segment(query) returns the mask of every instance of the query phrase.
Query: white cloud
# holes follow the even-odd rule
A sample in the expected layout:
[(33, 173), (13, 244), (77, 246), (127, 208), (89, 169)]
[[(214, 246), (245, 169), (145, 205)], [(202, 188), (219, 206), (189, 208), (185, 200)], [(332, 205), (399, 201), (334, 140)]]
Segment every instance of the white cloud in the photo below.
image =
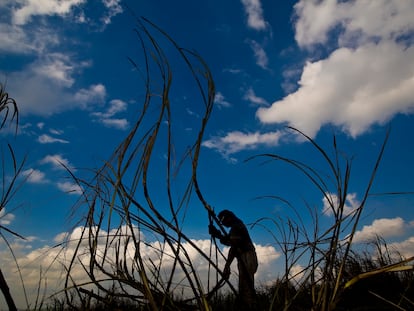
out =
[(247, 15), (247, 21), (248, 27), (249, 27), (255, 30), (265, 30), (267, 26), (267, 24), (263, 16), (263, 11), (260, 0), (241, 0)]
[(104, 5), (107, 9), (106, 15), (102, 18), (103, 23), (106, 25), (110, 24), (113, 17), (123, 12), (123, 10), (121, 4), (121, 0), (102, 0), (102, 1)]
[(52, 48), (58, 47), (61, 43), (59, 33), (54, 29), (42, 26), (38, 26), (24, 27), (7, 22), (5, 23), (0, 23), (0, 53), (6, 53), (28, 55), (33, 55), (37, 57), (46, 55), (49, 53), (53, 53)]
[(124, 130), (128, 129), (129, 125), (129, 124), (128, 120), (124, 119), (118, 119), (115, 118), (111, 119), (101, 119), (100, 122), (105, 126), (111, 128), (119, 129), (120, 130)]
[(386, 239), (392, 237), (397, 237), (402, 235), (405, 231), (406, 225), (404, 221), (401, 217), (397, 217), (392, 219), (386, 218), (378, 219), (374, 220), (372, 224), (364, 226), (361, 230), (356, 232), (354, 236), (354, 242), (364, 242), (374, 240), (378, 237)]
[(65, 170), (65, 167), (68, 168), (73, 171), (75, 170), (70, 163), (69, 160), (63, 157), (59, 154), (55, 154), (53, 155), (48, 155), (43, 158), (40, 162), (42, 164), (52, 164), (55, 169), (58, 169)]
[(22, 114), (50, 115), (58, 111), (63, 108), (62, 101), (68, 94), (63, 91), (61, 86), (53, 85), (49, 79), (37, 75), (29, 69), (28, 71), (8, 74), (8, 83), (9, 91), (14, 97), (16, 101), (19, 105), (19, 109)]
[(14, 12), (13, 10), (13, 22), (16, 24), (21, 25), (25, 24), (29, 22), (33, 16), (46, 15), (56, 15), (63, 16), (67, 14), (71, 11), (73, 7), (83, 4), (86, 0), (45, 0), (41, 1), (37, 0), (26, 0), (24, 1), (20, 1), (19, 0), (20, 4)]
[(338, 44), (355, 44), (355, 39), (360, 45), (368, 40), (382, 38), (380, 39), (391, 40), (397, 39), (404, 35), (412, 34), (414, 26), (414, 5), (411, 1), (388, 0), (364, 1), (353, 1), (349, 2), (331, 1), (302, 0), (295, 5), (296, 14), (298, 18), (295, 27), (296, 31), (295, 36), (296, 40), (300, 46), (309, 46), (320, 43), (326, 43), (332, 30), (339, 26), (343, 29), (339, 33)]
[(109, 106), (105, 112), (92, 112), (91, 115), (100, 123), (107, 127), (110, 127), (122, 130), (128, 129), (129, 123), (125, 118), (114, 118), (114, 116), (118, 114), (127, 110), (127, 105), (123, 100), (115, 99), (110, 101)]
[(22, 53), (25, 54), (31, 53), (35, 50), (32, 44), (30, 44), (25, 31), (19, 27), (12, 25), (4, 23), (0, 23), (0, 52)]
[(227, 72), (231, 74), (239, 74), (243, 72), (243, 70), (238, 68), (226, 68), (222, 70), (224, 71), (222, 72)]
[(84, 107), (86, 108), (88, 103), (102, 103), (104, 100), (106, 96), (106, 89), (104, 85), (102, 84), (94, 84), (96, 85), (92, 85), (87, 89), (82, 89), (75, 93), (74, 99)]
[(238, 131), (228, 132), (224, 137), (213, 137), (207, 140), (202, 143), (203, 146), (211, 149), (215, 149), (226, 157), (230, 155), (246, 149), (253, 149), (261, 145), (268, 146), (277, 146), (281, 137), (282, 137), (282, 132), (278, 131), (266, 133), (261, 133), (257, 132), (251, 133), (245, 133)]
[(254, 53), (255, 58), (256, 60), (256, 64), (260, 67), (264, 69), (268, 69), (268, 64), (269, 62), (268, 57), (265, 50), (264, 49), (259, 43), (254, 40), (250, 40), (248, 41)]
[(27, 182), (37, 184), (44, 183), (48, 182), (48, 181), (45, 176), (45, 172), (44, 174), (42, 171), (35, 169), (28, 169), (22, 172), (22, 176), (26, 177), (26, 180)]
[(39, 61), (32, 67), (34, 73), (49, 80), (53, 81), (66, 87), (70, 87), (74, 84), (74, 79), (72, 75), (75, 66), (70, 63), (72, 62), (68, 56), (60, 53), (52, 53), (47, 55), (43, 61)]
[(54, 237), (53, 241), (59, 244), (65, 242), (68, 238), (70, 234), (67, 232), (63, 232), (58, 234)]
[(221, 107), (225, 107), (227, 108), (231, 106), (231, 104), (227, 101), (226, 100), (224, 96), (221, 92), (217, 92), (215, 95), (214, 102), (219, 108)]
[(38, 59), (20, 71), (7, 73), (8, 89), (10, 94), (12, 94), (19, 106), (19, 110), (21, 114), (50, 115), (59, 112), (76, 108), (84, 108), (87, 102), (91, 97), (99, 91), (104, 95), (105, 88), (101, 85), (93, 85), (87, 90), (82, 89), (73, 95), (74, 91), (70, 88), (73, 84), (75, 80), (74, 73), (90, 65), (88, 62), (82, 62), (76, 63), (68, 56), (61, 53), (53, 53)]
[[(328, 194), (332, 203), (333, 203), (333, 206), (331, 206), (326, 197), (323, 197), (323, 209), (322, 211), (324, 215), (329, 216), (333, 216), (335, 211), (336, 214), (338, 212), (339, 202), (337, 195), (333, 194)], [(351, 214), (360, 206), (360, 202), (356, 199), (356, 193), (349, 193), (346, 197), (346, 201), (343, 207), (343, 215), (346, 216)]]
[(409, 113), (414, 111), (414, 103), (411, 90), (414, 89), (414, 47), (404, 48), (393, 42), (382, 42), (378, 44), (368, 44), (355, 49), (342, 48), (335, 51), (326, 59), (314, 62), (308, 62), (304, 68), (299, 84), (299, 89), (284, 98), (273, 103), (270, 108), (258, 108), (257, 117), (264, 123), (286, 123), (303, 131), (313, 138), (324, 124), (334, 124), (355, 137), (365, 132), (372, 124), (383, 124), (397, 113)]
[[(66, 47), (68, 43), (79, 44), (79, 40), (73, 40), (63, 33), (64, 29), (55, 25), (56, 18), (62, 22), (66, 22), (69, 18), (77, 23), (80, 19), (87, 20), (87, 28), (102, 29), (101, 24), (108, 25), (114, 16), (122, 12), (121, 0), (104, 0), (93, 2), (82, 0), (18, 0), (2, 8), (4, 22), (0, 24), (0, 53), (25, 54), (30, 55), (33, 62), (14, 71), (2, 72), (0, 74), (7, 77), (9, 91), (19, 104), (19, 110), (22, 115), (31, 114), (46, 116), (76, 108), (87, 109), (89, 104), (102, 103), (106, 94), (103, 85), (95, 84), (88, 88), (77, 90), (72, 88), (77, 76), (83, 68), (91, 66), (91, 62), (75, 59), (79, 53), (61, 49)], [(125, 121), (116, 119), (115, 126), (120, 127), (124, 126)], [(96, 6), (100, 6), (99, 10), (100, 16), (96, 15)], [(88, 16), (89, 12), (94, 12), (93, 19)], [(39, 17), (34, 23), (30, 21), (35, 17)], [(60, 41), (65, 37), (65, 45)]]
[(61, 143), (65, 144), (69, 143), (69, 141), (52, 137), (52, 136), (45, 134), (38, 136), (38, 142), (42, 144), (55, 143)]
[(265, 284), (271, 285), (277, 277), (277, 276), (280, 271), (276, 271), (274, 264), (281, 257), (281, 253), (277, 251), (274, 247), (269, 245), (265, 245), (255, 244), (256, 252), (258, 260), (258, 268), (257, 272), (255, 276), (256, 283)]
[(295, 35), (296, 40), (300, 46), (304, 46), (320, 42), (320, 43), (327, 42), (327, 31), (336, 23), (336, 19), (339, 14), (337, 9), (337, 5), (336, 1), (323, 1), (325, 2), (311, 0), (309, 1), (299, 1), (295, 6), (295, 13), (299, 18), (295, 26), (296, 30)]
[(398, 252), (398, 253), (406, 258), (413, 256), (414, 252), (414, 237), (409, 237), (409, 238), (401, 242), (389, 243), (388, 246), (389, 249), (392, 249)]
[(408, 1), (344, 1), (299, 1), (295, 6), (296, 14), (295, 37), (298, 44), (311, 50), (317, 44), (324, 44), (326, 49), (333, 51), (325, 57), (319, 60), (308, 61), (304, 67), (298, 84), (299, 88), (282, 99), (275, 101), (270, 108), (259, 108), (256, 115), (262, 123), (288, 124), (303, 131), (311, 137), (315, 136), (322, 126), (332, 124), (354, 137), (362, 134), (376, 124), (383, 125), (398, 113), (413, 113), (414, 107), (411, 91), (414, 87), (414, 47), (412, 47), (414, 30), (414, 4)]
[(15, 215), (11, 213), (6, 213), (6, 209), (5, 208), (1, 208), (0, 211), (0, 225), (6, 226), (11, 224), (11, 222), (15, 219)]
[[(132, 239), (127, 239), (127, 236), (131, 236), (131, 228), (122, 225), (119, 231), (113, 230), (107, 232), (93, 228), (76, 227), (70, 232), (63, 232), (56, 235), (54, 239), (55, 243), (59, 244), (67, 241), (66, 248), (42, 246), (28, 251), (26, 245), (29, 242), (21, 241), (12, 245), (24, 276), (25, 286), (29, 295), (29, 302), (34, 300), (39, 284), (46, 286), (46, 296), (64, 287), (61, 280), (65, 278), (62, 264), (68, 265), (80, 238), (88, 236), (89, 230), (99, 235), (96, 247), (98, 253), (104, 251), (107, 236), (111, 236), (111, 240), (117, 235), (122, 246), (126, 250), (116, 254), (115, 247), (107, 247), (107, 259), (105, 267), (111, 269), (109, 264), (125, 254), (125, 261), (127, 265), (132, 265), (132, 259), (137, 251)], [(145, 262), (149, 267), (160, 264), (160, 277), (166, 276), (173, 266), (175, 255), (169, 246), (159, 241), (148, 241), (143, 233), (139, 231), (138, 227), (134, 226), (132, 230), (140, 243), (140, 253)], [(273, 246), (255, 244), (258, 257), (259, 267), (255, 277), (257, 284), (268, 284), (276, 278), (277, 272), (274, 267), (275, 261), (281, 256)], [(9, 253), (0, 247), (0, 255), (2, 259), (2, 268), (19, 306), (24, 303), (23, 296), (17, 289), (22, 288), (17, 275), (13, 273), (15, 266)], [(186, 252), (188, 259), (182, 254), (183, 261), (190, 260), (197, 270), (197, 275), (205, 287), (209, 270), (208, 263), (188, 241), (181, 244), (182, 249), (180, 253)], [(77, 263), (80, 261), (87, 265), (90, 259), (89, 240), (85, 238), (80, 244), (77, 258), (73, 266), (72, 275), (78, 284), (88, 280), (83, 268)], [(206, 254), (210, 254), (211, 241), (206, 239), (190, 240)], [(176, 267), (174, 280), (181, 283), (185, 279), (181, 269)], [(233, 263), (231, 280), (236, 281), (236, 262)], [(218, 264), (220, 268), (224, 268), (224, 258), (220, 257)], [(43, 281), (39, 283), (40, 271), (44, 271)], [(229, 247), (225, 247), (222, 252), (226, 255)], [(215, 275), (212, 269), (209, 274)], [(115, 240), (113, 245), (118, 244)], [(234, 286), (238, 287), (235, 281)]]
[(78, 184), (71, 182), (58, 182), (57, 185), (58, 188), (62, 191), (69, 194), (77, 195), (81, 195), (82, 193), (82, 189)]
[(63, 131), (61, 130), (54, 129), (50, 129), (49, 132), (54, 135), (62, 135), (63, 133)]
[(256, 105), (265, 106), (269, 105), (268, 104), (268, 103), (264, 98), (260, 97), (257, 96), (252, 88), (249, 88), (246, 92), (242, 99), (244, 99)]
[(108, 117), (111, 117), (118, 113), (123, 112), (127, 110), (127, 105), (124, 101), (117, 99), (115, 99), (110, 101), (110, 105), (106, 113), (107, 118)]

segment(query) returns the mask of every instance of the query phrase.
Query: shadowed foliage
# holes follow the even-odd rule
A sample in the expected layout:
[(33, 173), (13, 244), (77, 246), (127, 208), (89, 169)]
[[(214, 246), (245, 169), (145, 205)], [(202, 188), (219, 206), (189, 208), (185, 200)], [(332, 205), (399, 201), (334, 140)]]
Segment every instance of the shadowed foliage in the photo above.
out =
[[(352, 210), (347, 209), (347, 202), (351, 185), (352, 160), (339, 151), (335, 134), (333, 138), (332, 153), (304, 133), (294, 128), (289, 128), (309, 142), (319, 156), (324, 159), (325, 169), (317, 169), (306, 163), (274, 154), (264, 154), (253, 157), (247, 160), (265, 158), (268, 165), (274, 161), (285, 163), (302, 173), (328, 203), (328, 212), (333, 215), (333, 222), (324, 229), (320, 224), (321, 213), (307, 204), (308, 215), (299, 213), (300, 209), (295, 207), (287, 200), (278, 196), (265, 197), (282, 202), (294, 211), (295, 218), (263, 219), (258, 220), (257, 225), (262, 225), (272, 233), (283, 254), (285, 270), (283, 276), (274, 289), (273, 303), (277, 305), (276, 310), (283, 310), (336, 310), (346, 306), (342, 297), (361, 291), (353, 289), (369, 282), (373, 284), (388, 284), (375, 282), (379, 278), (394, 280), (398, 283), (395, 294), (400, 298), (396, 300), (381, 291), (371, 295), (368, 301), (375, 300), (380, 304), (393, 308), (397, 305), (407, 305), (410, 296), (405, 296), (403, 289), (412, 291), (411, 281), (401, 280), (399, 276), (394, 276), (390, 273), (405, 272), (412, 276), (408, 279), (412, 281), (413, 266), (408, 264), (413, 261), (414, 257), (406, 258), (388, 256), (388, 260), (376, 262), (368, 257), (360, 258), (353, 249), (355, 243), (353, 243), (367, 201), (371, 194), (371, 189), (381, 161), (389, 135), (388, 131), (380, 149), (362, 196), (361, 202)], [(361, 310), (367, 307), (361, 299), (357, 302), (350, 299), (352, 305), (361, 305)], [(312, 219), (313, 227), (305, 224), (307, 218)], [(381, 255), (381, 249), (379, 245), (377, 255)], [(269, 221), (275, 229), (269, 227)], [(410, 307), (414, 306), (411, 302)]]
[[(206, 215), (211, 214), (211, 208), (203, 198), (197, 182), (197, 167), (203, 134), (213, 107), (215, 92), (212, 76), (206, 64), (196, 53), (178, 46), (167, 34), (145, 19), (139, 19), (136, 31), (138, 41), (142, 50), (143, 64), (130, 58), (131, 63), (145, 88), (145, 94), (131, 130), (102, 167), (93, 171), (93, 177), (89, 180), (72, 175), (76, 182), (83, 190), (82, 199), (76, 207), (87, 211), (78, 242), (68, 241), (70, 245), (77, 243), (71, 261), (64, 266), (67, 272), (65, 285), (66, 301), (70, 306), (87, 308), (93, 299), (98, 305), (110, 304), (111, 300), (126, 301), (133, 305), (148, 307), (152, 310), (182, 310), (189, 309), (209, 310), (209, 290), (215, 283), (211, 278), (205, 283), (201, 280), (188, 252), (197, 252), (203, 260), (219, 272), (217, 262), (218, 256), (201, 250), (193, 240), (182, 231), (189, 205), (207, 209)], [(185, 108), (171, 100), (174, 89), (174, 73), (167, 55), (172, 53), (181, 60), (180, 75), (186, 69), (192, 80), (188, 87), (198, 89), (199, 97), (192, 109), (205, 112), (198, 118), (199, 125), (184, 137), (178, 130), (177, 110)], [(87, 281), (80, 283), (73, 274), (80, 265)], [(187, 182), (185, 187), (177, 189), (174, 184), (176, 177)], [(157, 257), (156, 261), (148, 256), (149, 251)], [(156, 177), (161, 170), (164, 174), (162, 179)], [(194, 193), (199, 202), (194, 202)], [(160, 167), (159, 158), (164, 160)], [(156, 156), (157, 164), (153, 163)]]
[[(0, 203), (0, 215), (5, 216), (5, 209), (8, 207), (11, 200), (19, 188), (17, 181), (23, 169), (24, 161), (20, 164), (17, 163), (13, 149), (10, 144), (7, 144), (11, 163), (9, 166), (5, 158), (5, 155), (2, 148), (2, 162), (1, 169), (2, 183)], [(4, 87), (0, 82), (0, 113), (2, 120), (0, 124), (0, 129), (3, 129), (8, 120), (15, 121), (17, 132), (18, 120), (18, 108), (15, 100), (9, 96)], [(0, 266), (0, 288), (5, 298), (7, 304), (10, 310), (17, 310), (15, 303), (12, 297), (6, 280)], [(8, 228), (0, 222), (0, 237), (5, 242), (14, 258), (13, 250), (8, 242), (6, 234), (10, 234), (18, 237), (23, 238), (20, 234)], [(10, 166), (12, 169), (11, 177), (7, 176)], [(15, 260), (15, 261), (17, 265), (17, 260)]]
[[(34, 309), (67, 310), (241, 310), (236, 291), (230, 283), (225, 284), (226, 291), (219, 291), (224, 284), (218, 262), (223, 256), (212, 239), (209, 250), (203, 249), (184, 231), (190, 209), (205, 209), (209, 222), (218, 221), (199, 187), (197, 174), (202, 141), (213, 108), (215, 89), (213, 78), (207, 65), (197, 53), (179, 46), (170, 36), (146, 19), (138, 17), (136, 31), (141, 60), (132, 57), (128, 60), (140, 81), (139, 87), (144, 89), (131, 129), (101, 166), (77, 175), (66, 168), (83, 193), (73, 209), (77, 230), (64, 243), (58, 259), (64, 269), (64, 289), (55, 293), (51, 302), (36, 301)], [(391, 251), (380, 237), (374, 244), (374, 251), (364, 253), (354, 247), (354, 239), (388, 140), (388, 133), (374, 163), (359, 205), (349, 213), (346, 204), (349, 193), (353, 159), (345, 156), (339, 151), (335, 135), (332, 141), (332, 150), (323, 147), (298, 129), (289, 128), (304, 139), (326, 163), (323, 173), (309, 164), (277, 154), (263, 154), (252, 157), (246, 161), (264, 159), (267, 164), (279, 162), (297, 169), (325, 199), (333, 216), (333, 222), (327, 228), (320, 225), (321, 214), (310, 204), (306, 204), (307, 216), (303, 214), (285, 198), (273, 194), (262, 198), (277, 200), (293, 211), (295, 218), (259, 218), (254, 226), (262, 226), (273, 236), (282, 253), (284, 272), (271, 286), (258, 289), (256, 310), (414, 310), (413, 258), (405, 258)], [(192, 131), (183, 135), (179, 114), (186, 108), (175, 101), (174, 78), (189, 76), (188, 89), (197, 91), (198, 99), (193, 99), (194, 110), (203, 112), (194, 120)], [(18, 188), (17, 177), (21, 174), (24, 161), (19, 166), (9, 145), (14, 179), (3, 179), (1, 211), (6, 207)], [(0, 128), (4, 127), (8, 119), (19, 121), (17, 106), (0, 85), (2, 122)], [(12, 311), (16, 308), (0, 269), (0, 287)], [(9, 247), (3, 231), (21, 238), (19, 234), (0, 224), (0, 235)], [(305, 225), (305, 216), (312, 220), (312, 226)], [(208, 271), (199, 271), (199, 266), (208, 266)], [(194, 252), (202, 263), (193, 261)]]

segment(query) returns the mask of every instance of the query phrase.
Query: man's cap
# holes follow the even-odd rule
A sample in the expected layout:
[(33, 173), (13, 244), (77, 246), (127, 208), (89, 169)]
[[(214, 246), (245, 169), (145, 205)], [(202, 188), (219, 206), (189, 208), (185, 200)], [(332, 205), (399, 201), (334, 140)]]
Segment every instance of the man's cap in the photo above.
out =
[(235, 217), (234, 213), (228, 210), (223, 210), (218, 214), (218, 218), (220, 221), (221, 223), (224, 219), (225, 218), (229, 217), (233, 218)]

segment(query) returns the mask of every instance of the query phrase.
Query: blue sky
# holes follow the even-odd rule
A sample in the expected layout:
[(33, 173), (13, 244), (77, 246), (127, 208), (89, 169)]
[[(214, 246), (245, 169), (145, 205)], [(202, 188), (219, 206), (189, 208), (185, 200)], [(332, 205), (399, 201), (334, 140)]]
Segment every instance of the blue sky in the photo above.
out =
[[(231, 209), (248, 224), (262, 217), (286, 217), (291, 214), (279, 201), (254, 199), (266, 195), (281, 196), (292, 202), (306, 222), (305, 202), (322, 212), (324, 208), (323, 197), (293, 169), (280, 163), (263, 164), (261, 159), (244, 162), (248, 157), (263, 153), (273, 153), (303, 161), (321, 170), (327, 169), (312, 146), (286, 130), (286, 125), (298, 128), (331, 151), (333, 133), (337, 134), (339, 149), (348, 156), (354, 156), (349, 202), (350, 209), (360, 201), (387, 131), (391, 127), (391, 133), (372, 193), (414, 191), (413, 175), (414, 85), (414, 4), (410, 1), (268, 1), (252, 0), (230, 1), (185, 1), (178, 4), (172, 1), (70, 0), (2, 0), (0, 6), (0, 80), (18, 104), (20, 111), (20, 128), (16, 137), (7, 129), (2, 130), (2, 144), (11, 143), (19, 160), (28, 155), (25, 171), (29, 178), (10, 205), (1, 211), (0, 223), (30, 239), (26, 242), (10, 240), (20, 255), (27, 259), (47, 245), (53, 245), (60, 234), (73, 230), (69, 211), (79, 196), (75, 186), (59, 164), (63, 163), (80, 175), (86, 168), (98, 168), (130, 130), (145, 93), (127, 57), (140, 61), (141, 51), (134, 29), (137, 25), (135, 15), (145, 17), (166, 31), (181, 46), (200, 53), (211, 70), (216, 86), (215, 106), (205, 134), (198, 173), (203, 194), (216, 210)], [(397, 196), (374, 196), (370, 198), (357, 236), (360, 241), (377, 233), (409, 255), (414, 253), (413, 195)], [(183, 70), (183, 63), (173, 56), (171, 63), (175, 73), (172, 102), (177, 106), (179, 124), (184, 137), (175, 144), (187, 143), (186, 133), (192, 133), (202, 114), (199, 105), (194, 105), (198, 93)], [(264, 283), (275, 276), (278, 254), (274, 239), (263, 229), (256, 227), (251, 230), (255, 243), (261, 246), (263, 269), (258, 272)], [(193, 210), (186, 224), (189, 233), (201, 241), (208, 240), (206, 212), (201, 208)], [(328, 224), (331, 219), (326, 213), (321, 219)]]

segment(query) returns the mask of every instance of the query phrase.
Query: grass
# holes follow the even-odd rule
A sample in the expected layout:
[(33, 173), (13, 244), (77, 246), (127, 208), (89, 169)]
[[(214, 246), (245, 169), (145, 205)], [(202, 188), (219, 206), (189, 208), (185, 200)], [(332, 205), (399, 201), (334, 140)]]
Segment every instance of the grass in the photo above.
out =
[[(321, 228), (319, 219), (321, 215), (317, 210), (310, 208), (311, 204), (307, 204), (306, 208), (309, 212), (309, 218), (313, 220), (313, 229), (303, 223), (303, 216), (298, 213), (296, 208), (283, 198), (276, 196), (268, 196), (282, 202), (295, 211), (296, 218), (292, 219), (270, 219), (275, 228), (273, 235), (283, 254), (285, 265), (285, 272), (280, 284), (285, 284), (285, 289), (281, 288), (275, 291), (274, 301), (280, 300), (280, 295), (285, 296), (283, 310), (290, 310), (297, 300), (303, 300), (304, 293), (308, 293), (308, 309), (328, 311), (338, 309), (345, 294), (349, 293), (356, 284), (362, 284), (361, 279), (375, 279), (388, 276), (388, 272), (402, 270), (412, 273), (413, 267), (408, 265), (414, 258), (400, 258), (395, 262), (387, 261), (390, 266), (383, 264), (363, 269), (357, 273), (353, 273), (348, 269), (352, 263), (358, 263), (355, 259), (353, 238), (359, 227), (361, 218), (380, 164), (389, 136), (388, 132), (373, 164), (371, 174), (363, 191), (363, 197), (358, 206), (349, 212), (346, 205), (351, 186), (352, 158), (346, 157), (339, 149), (334, 135), (331, 149), (323, 147), (298, 129), (289, 128), (313, 145), (315, 151), (325, 162), (327, 168), (317, 170), (306, 163), (274, 154), (261, 154), (247, 160), (250, 161), (265, 158), (267, 165), (273, 161), (281, 162), (290, 166), (302, 173), (325, 199), (329, 206), (329, 211), (333, 216), (333, 220), (330, 226), (326, 229)], [(394, 306), (394, 301), (387, 298), (383, 294), (378, 294), (376, 299), (382, 299), (382, 303), (386, 302)], [(295, 273), (293, 269), (300, 262), (302, 266), (301, 271)], [(269, 219), (262, 219), (257, 222), (258, 226)], [(292, 292), (292, 285), (296, 290)]]
[[(25, 160), (20, 163), (17, 162), (12, 146), (7, 144), (8, 154), (9, 156), (7, 161), (3, 148), (1, 150), (1, 155), (2, 161), (1, 170), (2, 182), (0, 202), (0, 211), (5, 214), (5, 210), (21, 185), (18, 182), (18, 178), (21, 174), (24, 166)], [(17, 133), (19, 114), (17, 105), (14, 99), (7, 93), (3, 84), (0, 84), (0, 114), (2, 118), (2, 122), (0, 124), (0, 129), (4, 128), (8, 120), (11, 122), (15, 121)], [(6, 280), (0, 266), (0, 289), (3, 294), (10, 311), (11, 310), (17, 310), (15, 303), (11, 294)], [(20, 234), (0, 223), (0, 238), (4, 241), (13, 257), (14, 258), (21, 278), (22, 278), (13, 250), (8, 241), (7, 234), (24, 239)]]

